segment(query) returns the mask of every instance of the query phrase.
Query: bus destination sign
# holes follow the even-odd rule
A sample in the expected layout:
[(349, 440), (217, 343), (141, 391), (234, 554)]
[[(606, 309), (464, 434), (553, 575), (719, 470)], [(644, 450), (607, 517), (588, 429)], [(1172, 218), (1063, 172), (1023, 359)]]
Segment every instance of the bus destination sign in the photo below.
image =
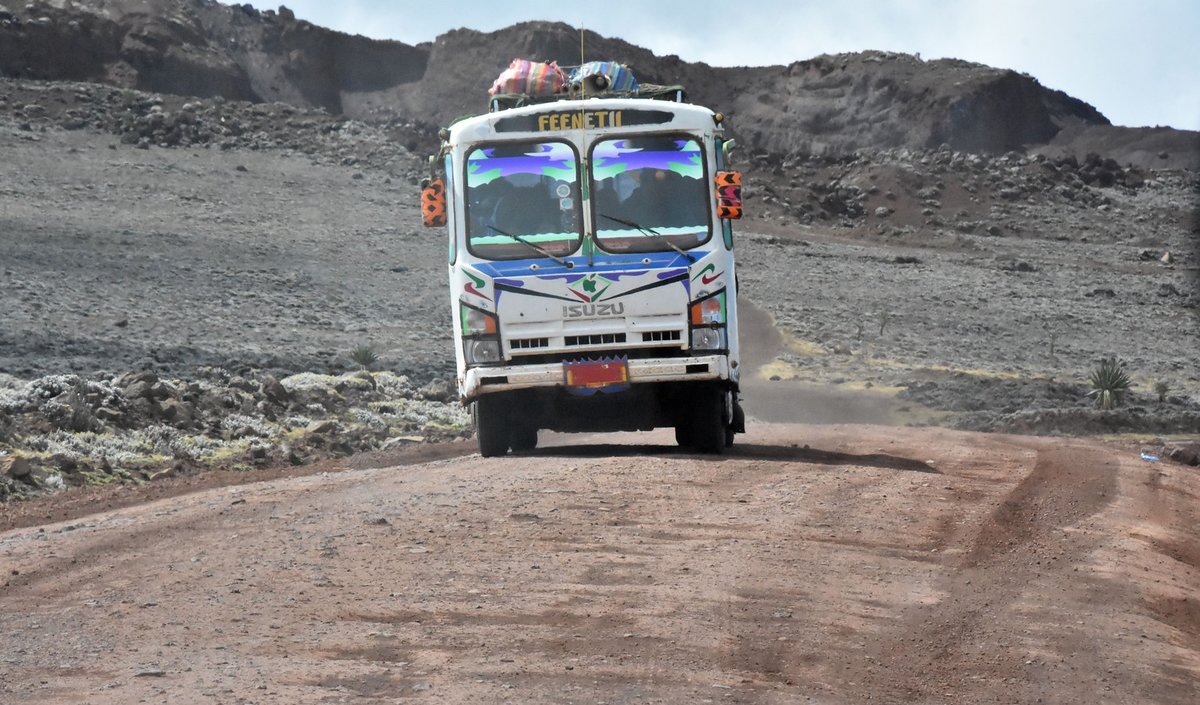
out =
[(494, 128), (497, 132), (546, 132), (591, 129), (603, 129), (619, 127), (666, 124), (672, 121), (672, 113), (658, 110), (604, 110), (587, 109), (583, 110), (559, 111), (530, 115), (503, 117), (496, 121)]

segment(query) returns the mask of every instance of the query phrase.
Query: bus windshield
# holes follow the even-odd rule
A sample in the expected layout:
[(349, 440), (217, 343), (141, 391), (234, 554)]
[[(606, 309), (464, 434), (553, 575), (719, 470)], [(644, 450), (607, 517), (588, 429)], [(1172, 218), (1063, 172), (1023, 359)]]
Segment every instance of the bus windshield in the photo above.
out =
[(657, 135), (608, 139), (597, 142), (592, 153), (591, 167), (593, 216), (598, 246), (609, 252), (643, 252), (691, 248), (706, 242), (710, 236), (710, 207), (701, 144), (696, 138), (686, 135)]
[(543, 142), (497, 143), (480, 145), (469, 152), (466, 159), (466, 205), (468, 248), (476, 256), (492, 259), (522, 259), (541, 256), (556, 257), (573, 253), (582, 241), (577, 157), (575, 152), (567, 142)]

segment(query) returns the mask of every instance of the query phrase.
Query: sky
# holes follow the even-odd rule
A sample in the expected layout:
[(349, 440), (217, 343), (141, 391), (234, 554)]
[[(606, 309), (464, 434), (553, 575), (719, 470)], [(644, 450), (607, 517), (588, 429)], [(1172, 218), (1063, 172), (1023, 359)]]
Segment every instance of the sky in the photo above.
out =
[[(414, 44), (433, 41), (439, 35), (459, 27), (489, 32), (529, 20), (559, 21), (638, 45), (660, 56), (675, 54), (684, 60), (719, 66), (758, 66), (785, 65), (826, 53), (878, 50), (919, 54), (923, 59), (958, 58), (1030, 74), (1046, 87), (1063, 91), (1096, 107), (1114, 124), (1128, 126), (1166, 126), (1200, 131), (1200, 0), (761, 0), (755, 3), (708, 0), (605, 0), (591, 3), (569, 0), (541, 3), (463, 0), (423, 3), (407, 0), (286, 0), (286, 4), (301, 19), (344, 32)], [(259, 9), (277, 9), (278, 3), (252, 2)]]

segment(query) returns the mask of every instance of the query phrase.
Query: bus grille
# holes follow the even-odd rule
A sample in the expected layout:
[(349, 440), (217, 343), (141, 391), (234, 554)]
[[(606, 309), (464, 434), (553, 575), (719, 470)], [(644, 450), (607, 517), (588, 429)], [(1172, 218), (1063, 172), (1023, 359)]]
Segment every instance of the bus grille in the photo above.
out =
[(642, 333), (642, 338), (643, 342), (668, 342), (681, 340), (681, 332), (677, 330), (669, 331), (655, 331)]
[(510, 347), (514, 350), (524, 350), (541, 348), (545, 348), (549, 347), (549, 338), (541, 338), (517, 339), (510, 340)]
[(626, 333), (610, 333), (608, 334), (601, 334), (570, 336), (566, 336), (564, 340), (565, 346), (579, 346), (613, 344), (626, 343)]

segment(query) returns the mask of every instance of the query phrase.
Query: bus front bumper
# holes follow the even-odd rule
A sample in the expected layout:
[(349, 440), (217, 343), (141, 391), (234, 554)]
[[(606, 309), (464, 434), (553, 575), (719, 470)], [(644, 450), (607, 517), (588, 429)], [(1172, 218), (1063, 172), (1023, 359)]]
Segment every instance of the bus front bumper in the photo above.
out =
[[(482, 394), (511, 390), (559, 386), (568, 387), (567, 363), (548, 363), (544, 364), (514, 365), (469, 368), (460, 383), (463, 400), (469, 401)], [(724, 380), (732, 378), (727, 355), (716, 354), (678, 358), (657, 358), (627, 360), (627, 385), (640, 384)]]

